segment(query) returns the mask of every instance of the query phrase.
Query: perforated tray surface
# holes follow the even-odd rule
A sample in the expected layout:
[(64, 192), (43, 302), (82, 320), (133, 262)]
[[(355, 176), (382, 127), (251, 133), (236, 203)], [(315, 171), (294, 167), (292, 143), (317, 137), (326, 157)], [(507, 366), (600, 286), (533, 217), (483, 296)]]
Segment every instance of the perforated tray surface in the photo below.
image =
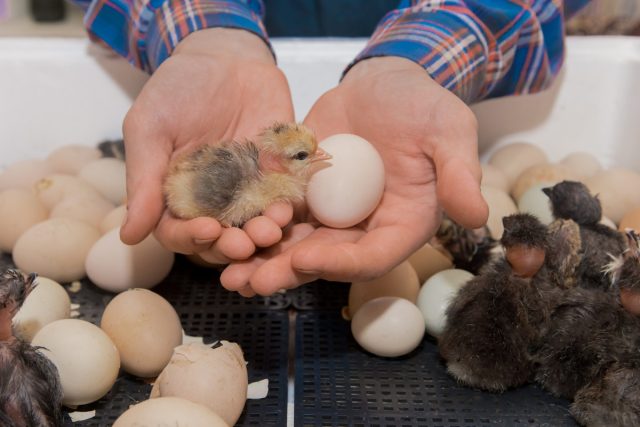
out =
[(365, 426), (392, 427), (415, 426), (476, 427), (493, 425), (516, 426), (577, 426), (568, 412), (568, 402), (554, 397), (533, 385), (501, 394), (493, 394), (467, 388), (456, 383), (447, 373), (437, 353), (436, 345), (428, 339), (409, 355), (395, 359), (387, 359), (374, 356), (363, 351), (352, 337), (349, 323), (343, 320), (337, 311), (299, 313), (296, 321), (295, 384), (295, 426)]
[(316, 310), (339, 310), (348, 303), (349, 283), (331, 282), (320, 280), (318, 281), (301, 286), (290, 291), (287, 294), (291, 300), (292, 305), (295, 309), (303, 311)]
[[(188, 335), (203, 337), (206, 344), (221, 339), (237, 342), (242, 348), (248, 364), (249, 382), (257, 381), (265, 378), (269, 378), (269, 393), (265, 399), (247, 401), (243, 413), (236, 426), (285, 426), (287, 414), (287, 386), (289, 319), (288, 310), (281, 310), (291, 304), (285, 295), (278, 295), (272, 298), (257, 297), (248, 300), (221, 287), (218, 280), (219, 274), (214, 270), (197, 267), (180, 257), (167, 279), (153, 290), (164, 296), (177, 309), (183, 328)], [(131, 405), (148, 398), (152, 386), (127, 374), (122, 374), (110, 392), (97, 402), (79, 407), (79, 411), (96, 410), (96, 416), (89, 420), (73, 423), (68, 418), (64, 426), (111, 426), (118, 416)], [(85, 279), (79, 292), (70, 294), (72, 302), (80, 305), (78, 318), (99, 324), (105, 305), (116, 295), (101, 290)], [(0, 269), (14, 267), (9, 255), (3, 254), (0, 258)]]

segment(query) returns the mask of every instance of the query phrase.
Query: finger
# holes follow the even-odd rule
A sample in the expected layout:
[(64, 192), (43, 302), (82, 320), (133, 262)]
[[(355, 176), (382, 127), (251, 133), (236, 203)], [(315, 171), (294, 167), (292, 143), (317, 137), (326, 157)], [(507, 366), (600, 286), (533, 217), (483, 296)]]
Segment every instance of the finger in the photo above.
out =
[(481, 175), (481, 169), (476, 146), (470, 147), (468, 142), (452, 143), (435, 151), (433, 159), (436, 165), (437, 181), (436, 189), (438, 199), (443, 209), (454, 221), (467, 228), (477, 228), (483, 226), (488, 218), (488, 207), (480, 191)]
[(221, 261), (226, 260), (227, 262), (237, 260), (244, 260), (250, 257), (256, 251), (256, 246), (246, 233), (242, 230), (236, 227), (223, 228), (220, 236), (213, 244), (210, 249), (200, 253), (201, 257), (209, 262), (213, 260)]
[(251, 219), (242, 228), (257, 247), (268, 247), (273, 245), (282, 239), (282, 228), (271, 219), (265, 216), (259, 216)]
[(256, 295), (256, 293), (249, 287), (251, 286), (246, 286), (236, 292), (246, 298), (250, 298)]
[(264, 211), (263, 215), (269, 218), (281, 228), (283, 228), (291, 222), (293, 215), (293, 208), (290, 203), (282, 202), (276, 202), (271, 205)]
[(174, 252), (186, 254), (198, 253), (207, 250), (221, 236), (222, 228), (218, 221), (212, 218), (203, 217), (190, 220), (184, 220), (176, 218), (165, 212), (162, 217), (155, 231), (155, 235), (160, 242), (168, 249)]
[[(162, 181), (168, 167), (171, 151), (171, 145), (169, 141), (150, 134), (145, 130), (145, 126), (129, 119), (125, 123), (123, 130), (126, 149), (126, 159), (127, 214), (120, 231), (121, 240), (127, 244), (134, 244), (138, 243), (151, 233), (160, 219), (164, 208), (164, 201), (162, 191)], [(154, 147), (148, 147), (152, 143)]]
[[(424, 243), (426, 237), (411, 227), (391, 225), (375, 229), (363, 235), (354, 232), (349, 235), (341, 233), (339, 242), (335, 242), (331, 239), (322, 236), (306, 241), (293, 251), (291, 263), (296, 271), (320, 277), (327, 280), (347, 282), (372, 280), (387, 272), (407, 258)], [(438, 221), (432, 218), (433, 229)]]
[[(279, 243), (265, 250), (245, 261), (235, 262), (226, 267), (222, 273), (220, 279), (223, 286), (227, 289), (236, 291), (252, 284), (252, 279), (258, 282), (258, 287), (270, 290), (269, 286), (264, 286), (260, 279), (260, 274), (259, 269), (266, 263), (278, 258), (283, 257), (287, 259), (285, 253), (287, 249), (313, 232), (314, 229), (310, 224), (297, 224), (290, 228)], [(291, 270), (291, 266), (285, 263), (280, 265), (285, 269)], [(264, 277), (262, 282), (268, 282), (271, 277)], [(281, 288), (275, 285), (272, 293)]]

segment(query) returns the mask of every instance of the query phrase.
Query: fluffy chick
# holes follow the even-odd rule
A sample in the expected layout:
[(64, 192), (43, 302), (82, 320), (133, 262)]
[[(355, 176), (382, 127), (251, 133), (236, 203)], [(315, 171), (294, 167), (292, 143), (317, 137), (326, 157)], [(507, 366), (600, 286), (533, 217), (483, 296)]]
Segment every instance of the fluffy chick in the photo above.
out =
[(549, 323), (543, 332), (540, 346), (532, 351), (533, 357), (537, 365), (536, 381), (554, 394), (574, 400), (570, 410), (580, 424), (590, 426), (623, 426), (640, 425), (640, 354), (637, 350), (640, 346), (640, 319), (626, 312), (617, 302), (615, 296), (602, 290), (577, 287), (565, 292), (554, 309)]
[(32, 426), (55, 427), (62, 425), (61, 399), (63, 394), (57, 370), (53, 363), (29, 344), (13, 337), (11, 329), (11, 321), (27, 296), (36, 285), (34, 273), (27, 276), (16, 270), (9, 269), (0, 276), (0, 425), (4, 426), (27, 427)]
[(553, 214), (556, 219), (570, 219), (576, 222), (580, 227), (581, 251), (581, 260), (576, 270), (579, 285), (586, 288), (605, 289), (609, 288), (609, 281), (604, 271), (605, 267), (609, 264), (611, 256), (619, 256), (627, 247), (626, 239), (622, 233), (607, 226), (599, 223), (602, 212), (600, 202), (596, 196), (591, 195), (587, 187), (583, 183), (572, 181), (563, 181), (542, 191), (549, 196)]
[(216, 218), (223, 226), (240, 226), (250, 219), (262, 213), (266, 207), (277, 201), (299, 201), (303, 199), (310, 172), (310, 166), (313, 162), (330, 158), (325, 152), (318, 148), (317, 140), (311, 130), (300, 124), (276, 123), (261, 134), (258, 141), (225, 141), (215, 145), (206, 145), (179, 158), (170, 168), (164, 184), (164, 190), (169, 210), (177, 217), (188, 219), (205, 216)]
[(622, 255), (613, 258), (612, 262), (607, 266), (606, 270), (609, 274), (611, 278), (611, 284), (614, 291), (619, 291), (621, 304), (627, 311), (636, 316), (640, 316), (640, 238), (634, 230), (629, 229), (626, 233), (628, 244), (628, 248)]
[(532, 277), (537, 273), (544, 263), (545, 259), (545, 252), (547, 245), (547, 228), (534, 216), (530, 214), (522, 213), (503, 217), (502, 221), (504, 229), (501, 239), (501, 243), (505, 250), (505, 256), (515, 275), (521, 277)]
[(444, 217), (435, 235), (435, 242), (443, 247), (453, 258), (453, 263), (456, 267), (470, 272), (474, 274), (478, 274), (484, 266), (490, 262), (492, 258), (492, 251), (497, 245), (497, 241), (491, 237), (489, 230), (486, 226), (478, 229), (468, 229), (463, 227), (448, 217)]

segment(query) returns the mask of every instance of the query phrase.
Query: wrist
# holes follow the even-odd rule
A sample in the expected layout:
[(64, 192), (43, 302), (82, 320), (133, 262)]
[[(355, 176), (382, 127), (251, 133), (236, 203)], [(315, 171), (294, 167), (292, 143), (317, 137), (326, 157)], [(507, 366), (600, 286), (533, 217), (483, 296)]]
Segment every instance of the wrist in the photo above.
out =
[(389, 73), (413, 71), (423, 74), (425, 77), (430, 79), (428, 75), (420, 65), (411, 60), (397, 56), (382, 56), (368, 58), (360, 61), (355, 64), (347, 71), (342, 80), (343, 83), (349, 83), (356, 80), (373, 76), (384, 73)]
[(241, 58), (245, 60), (275, 64), (275, 59), (267, 43), (257, 35), (246, 30), (231, 28), (217, 27), (196, 31), (190, 34), (178, 43), (171, 56), (180, 54), (201, 55), (218, 57), (223, 56), (228, 57)]

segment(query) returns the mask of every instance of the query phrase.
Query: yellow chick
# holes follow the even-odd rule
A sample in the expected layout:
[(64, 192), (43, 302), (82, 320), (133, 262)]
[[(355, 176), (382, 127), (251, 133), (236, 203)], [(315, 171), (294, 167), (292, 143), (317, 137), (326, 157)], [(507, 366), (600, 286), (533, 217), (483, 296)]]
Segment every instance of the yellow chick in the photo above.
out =
[(250, 141), (225, 141), (215, 145), (206, 145), (177, 159), (171, 166), (164, 184), (164, 191), (168, 208), (178, 218), (214, 217), (224, 226), (240, 226), (250, 219), (261, 214), (269, 205), (277, 201), (298, 201), (303, 199), (310, 172), (310, 165), (316, 161), (330, 159), (329, 155), (320, 148), (312, 131), (301, 124), (276, 123), (261, 134), (257, 143)]

